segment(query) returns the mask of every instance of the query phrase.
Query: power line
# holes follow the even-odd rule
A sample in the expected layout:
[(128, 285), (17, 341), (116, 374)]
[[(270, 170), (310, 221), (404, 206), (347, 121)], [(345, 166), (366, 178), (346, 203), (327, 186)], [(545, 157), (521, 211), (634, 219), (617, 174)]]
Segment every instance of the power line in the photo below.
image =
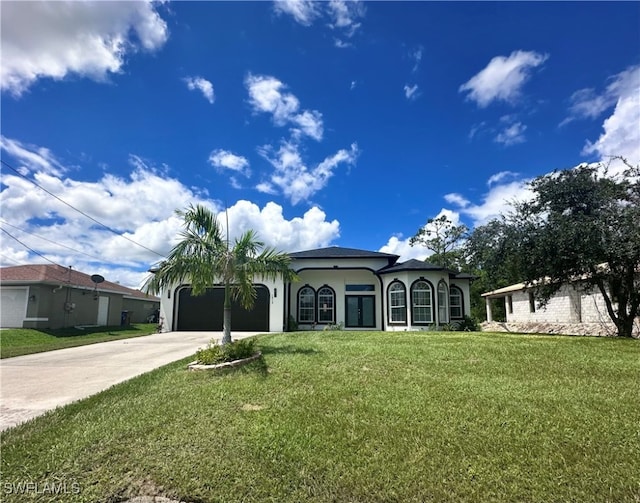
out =
[(14, 236), (10, 233), (4, 229), (0, 228), (0, 230), (19, 243), (33, 253), (41, 257), (49, 262), (54, 265), (56, 265), (62, 267), (61, 265), (51, 260), (35, 250), (34, 250)]
[[(4, 259), (14, 263), (16, 266), (28, 268), (35, 271), (40, 272), (40, 270), (36, 268), (37, 264), (24, 264), (19, 262), (12, 258), (5, 256), (7, 255), (0, 254), (0, 256)], [(68, 279), (62, 279), (61, 280), (59, 276), (55, 279), (61, 283), (68, 283), (71, 281)], [(67, 271), (70, 270), (71, 266), (65, 268)], [(54, 270), (56, 271), (52, 271), (56, 274), (61, 271)], [(59, 264), (55, 264), (61, 267)]]
[(164, 255), (141, 244), (131, 239), (105, 224), (97, 220), (93, 217), (60, 198), (60, 197), (54, 194), (26, 176), (21, 173), (6, 162), (0, 159), (0, 162), (5, 166), (24, 179), (28, 181), (67, 206), (109, 231), (144, 249), (153, 253), (161, 257), (164, 257)]
[(100, 262), (105, 262), (112, 263), (114, 262), (105, 261), (104, 259), (87, 253), (73, 248), (58, 242), (49, 239), (34, 233), (24, 230), (5, 221), (0, 218), (0, 223), (7, 225), (26, 234), (28, 234), (53, 244), (57, 246), (65, 248), (76, 253), (84, 255), (88, 257), (96, 260)]

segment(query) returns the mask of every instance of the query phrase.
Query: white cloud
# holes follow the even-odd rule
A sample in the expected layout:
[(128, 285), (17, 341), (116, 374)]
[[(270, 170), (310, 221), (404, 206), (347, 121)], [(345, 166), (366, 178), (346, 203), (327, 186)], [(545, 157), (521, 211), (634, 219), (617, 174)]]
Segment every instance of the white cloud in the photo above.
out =
[(487, 124), (486, 120), (481, 122), (473, 125), (470, 130), (468, 135), (468, 139), (471, 140), (473, 139), (480, 134), (484, 132), (487, 128)]
[(258, 152), (270, 162), (275, 169), (271, 176), (269, 181), (259, 185), (259, 190), (267, 192), (275, 187), (279, 188), (284, 195), (288, 197), (293, 205), (308, 199), (326, 186), (334, 171), (340, 164), (355, 165), (359, 151), (356, 143), (352, 144), (349, 150), (343, 149), (328, 157), (314, 167), (310, 169), (302, 158), (297, 143), (283, 141), (280, 147), (275, 153), (270, 146), (261, 147)]
[(0, 148), (6, 152), (20, 163), (18, 166), (13, 166), (24, 175), (33, 169), (39, 169), (46, 173), (56, 175), (60, 175), (64, 170), (62, 166), (49, 149), (32, 145), (24, 144), (16, 140), (10, 139), (0, 135)]
[(409, 86), (407, 83), (404, 87), (405, 97), (409, 100), (415, 100), (421, 95), (418, 91), (418, 85), (416, 84), (412, 85), (414, 86)]
[(219, 168), (226, 169), (240, 173), (246, 176), (249, 176), (249, 161), (244, 157), (222, 149), (218, 149), (213, 151), (212, 151), (209, 157), (209, 161), (214, 167)]
[(338, 38), (334, 38), (334, 46), (338, 48), (346, 48), (353, 47), (353, 44), (349, 42), (346, 42)]
[(355, 80), (351, 82), (350, 86), (350, 90), (356, 89), (355, 88), (357, 84), (357, 80), (356, 82)]
[(457, 205), (461, 214), (469, 216), (473, 221), (473, 226), (482, 225), (502, 214), (506, 214), (511, 208), (511, 204), (515, 201), (523, 201), (531, 198), (532, 194), (527, 185), (530, 180), (516, 180), (509, 183), (492, 186), (487, 193), (483, 195), (481, 204), (473, 204), (459, 194), (447, 194), (445, 198), (449, 203)]
[(319, 15), (319, 3), (314, 0), (276, 0), (274, 3), (274, 10), (279, 14), (286, 14), (291, 16), (300, 24), (304, 26), (310, 26)]
[(310, 137), (318, 141), (322, 140), (323, 134), (323, 125), (322, 114), (315, 110), (310, 111), (306, 110), (292, 117), (292, 121), (297, 127), (292, 128), (292, 132), (298, 137), (305, 135)]
[(526, 142), (526, 139), (524, 133), (528, 127), (520, 122), (515, 122), (503, 128), (494, 138), (494, 142), (502, 144), (505, 146), (510, 146)]
[(488, 179), (487, 184), (489, 186), (500, 182), (507, 178), (514, 178), (518, 176), (518, 173), (517, 173), (510, 171), (503, 171), (497, 173), (493, 175)]
[(278, 194), (278, 192), (276, 188), (271, 183), (267, 182), (261, 182), (255, 186), (256, 190), (257, 190), (262, 193), (271, 194), (269, 195), (274, 195)]
[[(228, 210), (230, 227), (232, 228), (232, 239), (247, 230), (253, 229), (257, 232), (259, 237), (267, 245), (283, 251), (295, 251), (328, 246), (333, 241), (339, 237), (339, 230), (340, 226), (337, 220), (327, 221), (325, 213), (315, 206), (306, 211), (301, 217), (295, 217), (290, 220), (285, 219), (283, 215), (283, 207), (274, 202), (269, 202), (261, 209), (254, 203), (244, 200), (240, 200)], [(221, 213), (219, 219), (224, 227), (225, 221)]]
[(503, 101), (512, 104), (520, 97), (522, 87), (529, 78), (533, 69), (541, 65), (548, 59), (548, 55), (529, 51), (514, 51), (508, 57), (500, 56), (494, 57), (486, 67), (459, 88), (459, 92), (468, 92), (467, 99), (475, 102), (479, 106), (484, 108), (494, 101)]
[[(412, 246), (410, 244), (411, 237), (407, 238), (403, 238), (402, 234), (391, 236), (386, 245), (382, 246), (378, 251), (385, 253), (395, 254), (400, 256), (400, 261), (405, 261), (411, 259), (424, 260), (434, 253), (424, 246), (419, 244)], [(433, 218), (438, 218), (444, 215), (456, 226), (461, 224), (459, 213), (444, 208)], [(426, 223), (421, 228), (434, 228), (431, 224)]]
[(608, 79), (609, 83), (602, 93), (597, 93), (595, 89), (591, 88), (585, 88), (574, 92), (570, 99), (569, 116), (560, 123), (561, 127), (575, 120), (582, 119), (594, 119), (598, 117), (607, 110), (616, 106), (618, 100), (622, 97), (637, 95), (640, 87), (640, 66), (636, 66), (628, 68), (622, 72), (613, 76)]
[(597, 139), (592, 141), (588, 140), (582, 152), (583, 155), (595, 154), (599, 156), (599, 160), (607, 161), (610, 156), (623, 156), (633, 164), (640, 162), (640, 102), (640, 66), (631, 67), (609, 79), (609, 83), (603, 93), (599, 95), (592, 90), (581, 90), (574, 93), (574, 100), (570, 110), (571, 114), (561, 125), (582, 118), (596, 118), (607, 110), (613, 108), (612, 113), (603, 121), (603, 131)]
[(416, 73), (419, 69), (422, 60), (424, 48), (420, 44), (418, 47), (413, 50), (409, 53), (409, 57), (414, 61), (414, 65), (412, 69), (412, 73)]
[(292, 125), (294, 134), (308, 136), (318, 141), (323, 138), (323, 125), (322, 114), (315, 110), (306, 110), (300, 111), (300, 102), (296, 96), (286, 91), (287, 86), (273, 76), (249, 74), (245, 79), (245, 83), (249, 96), (249, 102), (254, 112), (271, 113), (274, 124), (278, 126)]
[[(295, 21), (304, 26), (311, 26), (317, 19), (324, 18), (329, 28), (340, 33), (340, 37), (352, 38), (361, 26), (360, 19), (364, 17), (365, 13), (364, 3), (359, 0), (332, 0), (320, 2), (312, 0), (274, 0), (274, 9), (277, 14), (284, 14), (292, 16)], [(340, 38), (334, 38), (334, 46), (341, 48), (350, 47), (352, 44)]]
[(342, 30), (346, 37), (351, 38), (362, 25), (358, 20), (364, 16), (364, 7), (363, 3), (357, 0), (330, 0), (327, 6), (329, 14), (332, 20), (331, 27)]
[(458, 207), (463, 208), (467, 207), (470, 203), (470, 201), (460, 194), (456, 193), (445, 194), (444, 198), (448, 203), (457, 205)]
[(425, 260), (432, 252), (420, 245), (411, 247), (409, 243), (409, 238), (404, 239), (403, 234), (398, 234), (400, 235), (391, 236), (385, 245), (382, 246), (378, 251), (382, 253), (386, 253), (398, 255), (400, 256), (400, 261), (404, 261), (412, 259)]
[(153, 3), (144, 1), (128, 2), (38, 2), (17, 2), (2, 2), (1, 28), (2, 52), (0, 75), (2, 89), (18, 97), (39, 79), (49, 77), (60, 81), (70, 73), (100, 81), (106, 79), (108, 74), (120, 72), (127, 55), (141, 48), (148, 51), (158, 50), (168, 38), (167, 25), (157, 12)]
[[(184, 186), (179, 180), (171, 178), (139, 157), (131, 156), (132, 171), (127, 178), (107, 173), (95, 181), (77, 180), (60, 173), (72, 173), (62, 165), (57, 173), (51, 172), (38, 153), (45, 152), (53, 159), (53, 154), (41, 147), (28, 146), (16, 140), (3, 138), (3, 159), (17, 152), (31, 177), (60, 198), (146, 248), (165, 254), (176, 244), (183, 222), (174, 212), (191, 204), (204, 204), (219, 214), (219, 220), (224, 225), (223, 207), (218, 203)], [(132, 287), (140, 287), (150, 265), (161, 259), (156, 254), (108, 231), (42, 191), (20, 176), (4, 173), (0, 198), (3, 220), (22, 230), (7, 228), (16, 237), (51, 260), (87, 273), (100, 273), (108, 279)], [(232, 239), (248, 228), (255, 229), (266, 244), (288, 251), (326, 246), (339, 237), (339, 224), (337, 220), (328, 221), (324, 212), (315, 206), (291, 220), (284, 219), (282, 207), (270, 201), (261, 209), (255, 204), (241, 200), (228, 208)], [(0, 264), (7, 265), (44, 262), (42, 258), (31, 255), (17, 242), (4, 238)], [(323, 167), (317, 167), (318, 173), (331, 171), (335, 164), (345, 161), (340, 152), (324, 161)], [(135, 200), (135, 211), (131, 210)]]
[(185, 77), (184, 82), (186, 83), (189, 90), (199, 90), (211, 105), (214, 103), (215, 99), (213, 86), (211, 82), (201, 77)]
[(582, 154), (598, 154), (601, 159), (605, 161), (611, 156), (622, 156), (636, 166), (640, 161), (640, 91), (628, 96), (622, 97), (618, 100), (614, 112), (603, 123), (603, 132), (598, 139), (593, 142), (587, 141)]
[[(610, 78), (606, 89), (599, 95), (591, 90), (574, 95), (574, 106), (571, 110), (571, 120), (582, 118), (595, 118), (613, 106), (611, 114), (603, 120), (603, 132), (596, 140), (587, 142), (582, 152), (583, 155), (596, 155), (604, 165), (609, 164), (610, 156), (622, 156), (634, 165), (640, 163), (640, 85), (640, 66), (629, 68)], [(502, 171), (491, 176), (487, 183), (490, 188), (478, 204), (473, 204), (461, 194), (454, 193), (445, 195), (445, 200), (459, 209), (462, 214), (470, 217), (476, 226), (481, 225), (498, 216), (509, 212), (512, 208), (511, 202), (530, 199), (533, 195), (528, 186), (529, 179), (518, 179), (518, 174), (511, 171)], [(625, 168), (620, 163), (614, 162), (609, 165), (608, 176), (616, 176)], [(505, 116), (500, 119), (500, 124), (510, 124), (508, 128), (519, 124), (514, 116)], [(506, 140), (512, 137), (517, 138), (518, 127), (512, 135), (503, 131)]]

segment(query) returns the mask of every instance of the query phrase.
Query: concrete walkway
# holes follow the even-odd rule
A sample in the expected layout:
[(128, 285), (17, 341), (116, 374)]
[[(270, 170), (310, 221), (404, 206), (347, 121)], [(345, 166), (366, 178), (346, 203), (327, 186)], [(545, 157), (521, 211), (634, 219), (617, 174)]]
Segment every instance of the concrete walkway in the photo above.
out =
[[(169, 332), (134, 338), (125, 339), (4, 359), (0, 360), (0, 430), (14, 426), (44, 413), (49, 410), (92, 395), (131, 378), (195, 353), (198, 348), (204, 347), (212, 339), (221, 340), (222, 332)], [(232, 334), (233, 341), (258, 334), (253, 332), (236, 332)]]

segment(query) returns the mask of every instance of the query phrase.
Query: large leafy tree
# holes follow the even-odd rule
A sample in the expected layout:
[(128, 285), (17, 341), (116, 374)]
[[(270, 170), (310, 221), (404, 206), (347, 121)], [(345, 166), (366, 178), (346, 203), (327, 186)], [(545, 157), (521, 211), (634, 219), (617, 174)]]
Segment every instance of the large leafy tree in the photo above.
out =
[(502, 268), (510, 279), (516, 276), (535, 290), (540, 303), (544, 305), (566, 283), (579, 280), (586, 292), (597, 291), (602, 295), (609, 316), (615, 325), (619, 336), (631, 337), (633, 325), (640, 312), (640, 168), (623, 161), (628, 169), (623, 173), (613, 177), (604, 166), (583, 166), (538, 177), (529, 184), (533, 194), (532, 200), (515, 204), (513, 212), (501, 220), (476, 229), (470, 241), (479, 233), (477, 244), (482, 242), (481, 235), (486, 232), (485, 266), (494, 270)]
[[(516, 231), (505, 218), (501, 217), (475, 229), (468, 237), (464, 245), (464, 254), (467, 262), (466, 266), (475, 277), (471, 287), (471, 304), (472, 314), (478, 319), (486, 319), (485, 300), (481, 297), (482, 293), (504, 287), (521, 281), (520, 264), (520, 256), (518, 250), (519, 243)], [(493, 306), (494, 320), (506, 320), (506, 312), (504, 303), (498, 303)]]
[(214, 213), (203, 205), (190, 205), (185, 212), (179, 209), (176, 213), (183, 218), (184, 228), (180, 235), (181, 240), (171, 251), (165, 260), (161, 262), (144, 287), (149, 293), (157, 293), (180, 282), (190, 282), (193, 295), (200, 295), (215, 284), (222, 284), (224, 288), (223, 344), (231, 343), (231, 300), (239, 301), (245, 309), (252, 309), (257, 295), (253, 280), (257, 277), (268, 279), (282, 278), (286, 281), (294, 280), (296, 275), (290, 268), (290, 259), (288, 254), (279, 252), (272, 248), (264, 246), (253, 230), (246, 231), (231, 245), (229, 238), (225, 237)]
[(432, 263), (449, 268), (461, 268), (463, 257), (460, 246), (468, 232), (468, 228), (464, 225), (455, 225), (444, 213), (439, 216), (428, 220), (426, 225), (420, 228), (416, 233), (409, 241), (410, 246), (421, 245), (434, 252), (428, 259)]

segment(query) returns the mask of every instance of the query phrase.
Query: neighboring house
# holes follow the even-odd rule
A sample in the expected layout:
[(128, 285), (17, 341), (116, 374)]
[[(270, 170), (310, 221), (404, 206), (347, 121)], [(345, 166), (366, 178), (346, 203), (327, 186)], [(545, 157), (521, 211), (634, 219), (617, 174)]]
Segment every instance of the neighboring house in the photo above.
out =
[(157, 312), (160, 306), (159, 298), (107, 281), (96, 284), (92, 281), (91, 276), (72, 269), (54, 265), (39, 265), (35, 264), (0, 268), (0, 328), (43, 328), (54, 329), (73, 326), (89, 326), (116, 325), (145, 322)]
[[(503, 328), (511, 331), (548, 333), (559, 333), (583, 335), (608, 335), (617, 333), (616, 328), (609, 316), (602, 294), (596, 290), (589, 293), (585, 292), (580, 281), (576, 281), (570, 284), (562, 286), (554, 295), (544, 307), (540, 306), (535, 296), (534, 288), (527, 288), (523, 282), (482, 294), (486, 301), (487, 322), (493, 322), (492, 301), (498, 299), (502, 299), (505, 305), (506, 323)], [(635, 328), (636, 334), (639, 329), (640, 319)]]
[[(280, 332), (288, 329), (291, 318), (301, 330), (324, 328), (328, 326), (342, 324), (345, 329), (402, 331), (409, 330), (426, 330), (459, 320), (470, 313), (469, 285), (472, 277), (418, 260), (397, 263), (400, 256), (384, 253), (336, 247), (290, 253), (292, 269), (298, 273), (299, 281), (292, 282), (256, 280), (257, 296), (254, 309), (247, 311), (235, 302), (232, 308), (231, 325), (232, 331), (249, 331)], [(202, 296), (192, 296), (190, 286), (185, 284), (175, 286), (161, 293), (161, 313), (165, 330), (222, 330), (224, 292), (222, 286), (215, 285)]]

